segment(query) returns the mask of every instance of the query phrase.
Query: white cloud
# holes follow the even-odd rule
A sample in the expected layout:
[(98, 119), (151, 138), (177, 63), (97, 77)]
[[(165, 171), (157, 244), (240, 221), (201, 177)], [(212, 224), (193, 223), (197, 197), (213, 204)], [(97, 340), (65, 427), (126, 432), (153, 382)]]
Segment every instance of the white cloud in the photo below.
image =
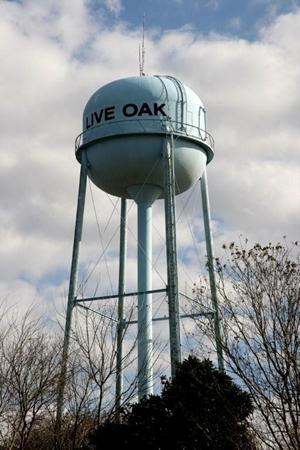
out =
[[(130, 31), (121, 23), (113, 29), (105, 26), (104, 20), (92, 18), (85, 1), (79, 0), (72, 2), (53, 0), (46, 2), (27, 0), (22, 3), (4, 2), (0, 3), (0, 57), (3, 62), (0, 75), (0, 186), (0, 272), (3, 279), (1, 293), (16, 291), (19, 297), (23, 287), (26, 298), (31, 295), (48, 304), (48, 292), (56, 289), (51, 277), (58, 272), (64, 274), (58, 288), (61, 296), (61, 286), (66, 287), (70, 260), (79, 168), (73, 153), (73, 142), (81, 127), (81, 114), (85, 103), (93, 91), (110, 80), (138, 73), (138, 53), (139, 31)], [(251, 42), (216, 35), (205, 38), (190, 30), (173, 31), (162, 35), (148, 33), (146, 71), (153, 73), (169, 73), (179, 77), (199, 93), (207, 108), (209, 128), (216, 141), (216, 155), (208, 170), (212, 212), (218, 226), (216, 252), (226, 239), (234, 240), (241, 232), (256, 240), (276, 240), (286, 233), (291, 239), (299, 238), (299, 179), (300, 146), (299, 117), (300, 95), (298, 87), (300, 71), (299, 48), (300, 13), (296, 12), (278, 18), (267, 28), (261, 29), (259, 41)], [(82, 250), (82, 266), (87, 269), (101, 252), (91, 202), (88, 198)], [(186, 221), (179, 221), (178, 240), (186, 264), (179, 272), (190, 281), (199, 271), (197, 252), (192, 251), (193, 241)], [(111, 239), (109, 263), (116, 289), (118, 236), (118, 216), (115, 212), (103, 237), (104, 247)], [(103, 230), (114, 207), (105, 194), (97, 192), (95, 197), (100, 225)], [(164, 233), (162, 206), (157, 204), (153, 221), (160, 233), (154, 232), (154, 251), (159, 254)], [(131, 235), (129, 242), (129, 286), (135, 286), (135, 239)], [(105, 260), (95, 273), (94, 283), (99, 282), (103, 290), (110, 291)], [(164, 258), (159, 258), (154, 282), (157, 287), (162, 281), (157, 272), (165, 278)], [(193, 205), (197, 205), (196, 214), (200, 216), (200, 194), (195, 191)], [(134, 206), (130, 214), (130, 229), (136, 230)], [(121, 6), (119, 2), (112, 2), (109, 7), (116, 13)], [(189, 221), (193, 222), (192, 205), (187, 215)], [(203, 258), (205, 251), (203, 242), (198, 245)], [(191, 226), (200, 230), (199, 218)], [(46, 288), (39, 291), (41, 279)]]
[(115, 14), (119, 14), (123, 8), (120, 0), (106, 0), (105, 2), (106, 6), (111, 12)]
[(215, 11), (219, 9), (220, 1), (218, 0), (207, 0), (206, 5), (207, 6)]
[(235, 31), (236, 31), (240, 30), (242, 26), (242, 22), (240, 17), (233, 17), (233, 18), (229, 20), (228, 26), (230, 30)]

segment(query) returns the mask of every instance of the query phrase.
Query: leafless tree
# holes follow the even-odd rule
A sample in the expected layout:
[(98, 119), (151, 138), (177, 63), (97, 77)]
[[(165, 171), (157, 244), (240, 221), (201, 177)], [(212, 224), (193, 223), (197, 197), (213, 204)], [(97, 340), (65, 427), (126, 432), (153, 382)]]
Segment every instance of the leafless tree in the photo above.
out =
[[(3, 310), (0, 334), (0, 448), (11, 450), (48, 450), (54, 447), (57, 440), (55, 434), (55, 419), (58, 379), (60, 371), (60, 366), (63, 330), (53, 336), (42, 320), (37, 318), (34, 310), (30, 309), (21, 317)], [(64, 411), (60, 441), (62, 450), (74, 450), (83, 444), (88, 433), (115, 412), (115, 387), (117, 344), (117, 321), (115, 308), (110, 304), (105, 305), (101, 304), (101, 308), (76, 307), (71, 336), (66, 385)], [(129, 372), (129, 378), (124, 382), (123, 406), (134, 399), (137, 389), (137, 374), (132, 370), (136, 357), (136, 336), (127, 338), (127, 325), (123, 330), (124, 335), (123, 368)], [(131, 320), (134, 307), (128, 307), (126, 313), (127, 321)]]
[[(113, 411), (115, 406), (114, 386), (116, 370), (117, 338), (117, 321), (114, 307), (110, 305), (105, 305), (100, 309), (93, 312), (86, 310), (82, 312), (81, 319), (76, 321), (73, 334), (73, 345), (77, 355), (79, 356), (77, 360), (77, 368), (80, 378), (85, 374), (91, 385), (90, 392), (92, 398), (90, 401), (94, 407), (94, 414), (98, 425), (101, 420), (101, 413), (104, 409), (107, 415), (108, 411)], [(123, 344), (124, 348), (123, 365), (124, 371), (134, 361), (135, 357), (133, 352), (136, 342), (134, 339), (129, 343), (125, 341), (126, 326), (123, 331)], [(126, 392), (124, 392), (124, 402), (128, 402), (135, 393), (135, 383), (126, 387)], [(132, 316), (131, 308), (128, 312), (128, 319)]]
[[(115, 386), (117, 343), (117, 322), (115, 305), (103, 303), (99, 306), (78, 306), (75, 311), (71, 336), (68, 365), (64, 414), (62, 426), (62, 435), (60, 439), (64, 448), (77, 449), (84, 441), (87, 432), (97, 426), (110, 415), (115, 413)], [(124, 371), (135, 359), (134, 349), (136, 345), (134, 340), (128, 343), (124, 337), (124, 350), (123, 365)], [(126, 387), (123, 396), (124, 405), (136, 394), (136, 376)], [(126, 315), (129, 321), (133, 308), (129, 308)], [(123, 333), (125, 334), (127, 327), (124, 327)]]
[(41, 322), (32, 316), (30, 309), (21, 319), (7, 316), (6, 332), (4, 337), (1, 341), (0, 354), (1, 392), (5, 400), (1, 416), (2, 442), (5, 448), (9, 450), (30, 448), (27, 444), (31, 433), (36, 424), (45, 416), (49, 414), (54, 401), (58, 370), (58, 358), (59, 346), (57, 341), (41, 330)]
[(5, 438), (6, 434), (5, 430), (6, 430), (5, 418), (4, 417), (9, 408), (9, 400), (10, 402), (9, 390), (7, 382), (9, 370), (8, 364), (4, 364), (2, 353), (3, 345), (9, 330), (8, 324), (6, 319), (8, 311), (4, 301), (0, 305), (0, 443), (2, 443)]
[[(300, 277), (298, 242), (289, 247), (279, 244), (262, 246), (257, 244), (252, 248), (248, 248), (247, 239), (244, 245), (232, 243), (228, 247), (224, 246), (226, 254), (223, 260), (216, 259), (216, 269), (218, 276), (218, 285), (223, 333), (222, 340), (228, 370), (235, 374), (252, 395), (256, 408), (254, 423), (256, 433), (263, 448), (299, 450), (300, 446)], [(202, 282), (196, 289), (196, 309), (207, 307), (210, 300), (206, 283)], [(196, 321), (202, 336), (207, 336), (214, 342), (212, 325), (200, 321)]]

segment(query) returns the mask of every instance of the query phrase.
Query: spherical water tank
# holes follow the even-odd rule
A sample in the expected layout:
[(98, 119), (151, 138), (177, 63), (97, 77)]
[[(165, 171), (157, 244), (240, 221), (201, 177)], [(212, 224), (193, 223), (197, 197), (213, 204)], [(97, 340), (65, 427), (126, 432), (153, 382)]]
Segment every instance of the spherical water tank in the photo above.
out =
[(160, 189), (160, 197), (163, 197), (163, 150), (167, 135), (173, 134), (176, 194), (183, 192), (193, 185), (201, 176), (207, 163), (213, 158), (213, 140), (206, 130), (205, 110), (199, 97), (189, 88), (174, 77), (166, 76), (142, 76), (126, 78), (111, 82), (97, 90), (88, 101), (83, 114), (83, 131), (76, 141), (76, 157), (81, 163), (82, 151), (86, 152), (88, 164), (88, 175), (96, 186), (115, 196), (131, 198), (135, 187), (147, 185)]

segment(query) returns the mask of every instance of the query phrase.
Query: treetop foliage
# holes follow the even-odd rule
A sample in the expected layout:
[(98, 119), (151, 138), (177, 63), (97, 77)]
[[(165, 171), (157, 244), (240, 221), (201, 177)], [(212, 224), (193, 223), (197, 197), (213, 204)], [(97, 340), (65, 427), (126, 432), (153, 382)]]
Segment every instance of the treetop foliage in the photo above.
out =
[(247, 420), (253, 410), (252, 402), (248, 393), (242, 391), (231, 379), (228, 375), (215, 369), (211, 361), (207, 360), (201, 362), (195, 357), (191, 356), (178, 366), (176, 375), (173, 380), (165, 383), (161, 396), (153, 396), (131, 406), (123, 413), (121, 425), (111, 421), (99, 427), (91, 439), (91, 444), (95, 446), (86, 448), (107, 449), (127, 449), (140, 448), (146, 450), (174, 450), (223, 449), (234, 450), (241, 449), (245, 450), (254, 448), (248, 431)]

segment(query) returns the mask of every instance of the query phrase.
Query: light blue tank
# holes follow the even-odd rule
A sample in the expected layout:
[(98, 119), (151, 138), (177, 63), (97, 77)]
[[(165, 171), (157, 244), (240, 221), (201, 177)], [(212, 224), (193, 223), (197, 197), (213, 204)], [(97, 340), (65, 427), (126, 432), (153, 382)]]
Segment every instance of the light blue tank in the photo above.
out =
[(163, 164), (162, 153), (166, 134), (173, 134), (175, 150), (174, 154), (176, 185), (176, 194), (181, 193), (193, 185), (201, 176), (206, 165), (213, 157), (213, 140), (206, 130), (206, 113), (200, 98), (190, 89), (174, 77), (166, 76), (143, 76), (122, 79), (114, 81), (97, 90), (88, 101), (83, 114), (83, 131), (76, 141), (76, 157), (80, 162), (82, 151), (86, 151), (89, 164), (89, 178), (101, 189), (116, 196), (130, 198), (135, 186), (149, 185), (161, 189), (161, 197), (163, 197)]

